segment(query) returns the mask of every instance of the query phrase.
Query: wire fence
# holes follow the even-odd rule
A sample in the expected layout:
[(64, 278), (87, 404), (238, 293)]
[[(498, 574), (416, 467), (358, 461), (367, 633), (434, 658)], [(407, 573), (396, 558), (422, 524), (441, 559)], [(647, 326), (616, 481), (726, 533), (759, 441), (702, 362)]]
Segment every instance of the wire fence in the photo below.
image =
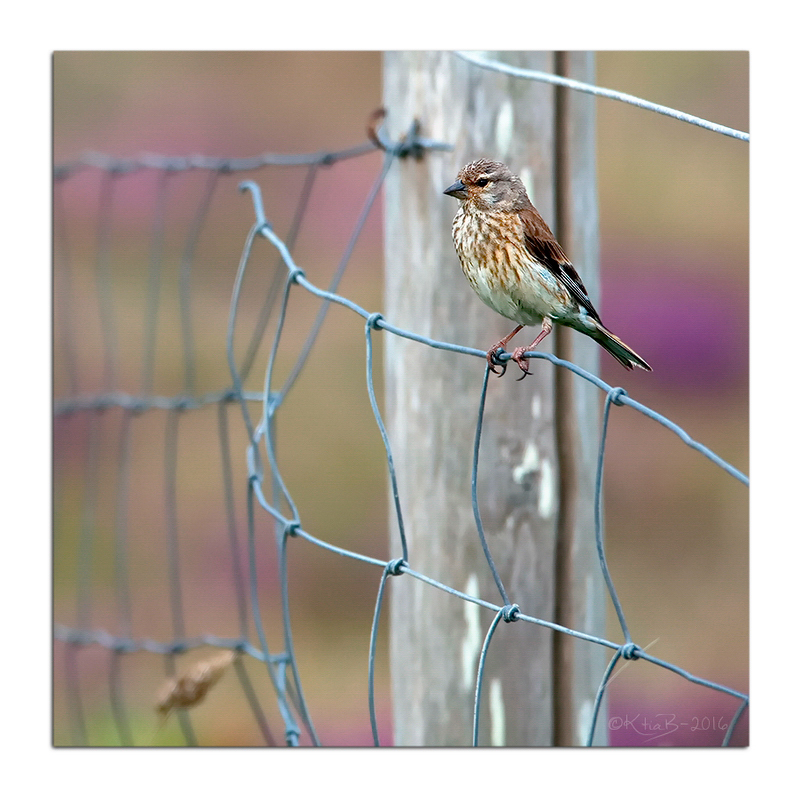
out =
[[(321, 744), (304, 691), (291, 622), (288, 557), (293, 542), (302, 539), (320, 549), (375, 568), (380, 577), (371, 626), (367, 672), (367, 700), (374, 744), (381, 744), (375, 699), (376, 650), (387, 579), (417, 580), (495, 613), (482, 647), (475, 682), (473, 741), (477, 746), (485, 659), (499, 621), (538, 625), (610, 650), (610, 660), (597, 691), (587, 743), (592, 745), (607, 687), (620, 661), (648, 661), (695, 684), (734, 697), (738, 708), (721, 727), (720, 743), (728, 744), (748, 704), (747, 695), (653, 656), (633, 641), (609, 568), (604, 545), (602, 489), (608, 427), (612, 406), (628, 406), (663, 426), (736, 480), (749, 486), (748, 477), (667, 418), (578, 366), (544, 352), (531, 353), (590, 382), (605, 396), (594, 500), (597, 557), (623, 636), (613, 641), (528, 615), (508, 595), (494, 563), (482, 525), (477, 485), (481, 434), (489, 370), (486, 366), (476, 411), (471, 493), (476, 530), (502, 602), (495, 603), (467, 594), (417, 571), (404, 535), (401, 499), (393, 466), (391, 442), (381, 416), (373, 373), (375, 332), (398, 336), (461, 356), (485, 359), (485, 352), (407, 331), (338, 292), (340, 284), (387, 174), (398, 159), (448, 147), (422, 137), (415, 126), (400, 143), (389, 142), (380, 129), (372, 128), (369, 142), (345, 150), (286, 156), (269, 154), (247, 159), (177, 158), (149, 155), (124, 160), (93, 153), (54, 168), (56, 316), (65, 392), (53, 402), (57, 422), (79, 421), (74, 436), (86, 449), (76, 468), (83, 497), (62, 500), (78, 507), (79, 531), (71, 536), (60, 530), (56, 514), (55, 564), (66, 563), (74, 569), (61, 579), (74, 597), (74, 625), (55, 619), (54, 638), (64, 644), (62, 676), (73, 745), (90, 744), (83, 694), (82, 654), (92, 647), (109, 656), (108, 664), (90, 668), (105, 675), (115, 738), (122, 745), (149, 744), (134, 737), (134, 717), (155, 706), (163, 721), (174, 714), (185, 744), (200, 744), (191, 715), (226, 670), (233, 670), (263, 743)], [(363, 329), (367, 395), (383, 446), (402, 549), (386, 560), (345, 549), (306, 530), (282, 469), (277, 440), (282, 407), (307, 365), (330, 308), (341, 305)], [(238, 186), (250, 199), (255, 220), (246, 235), (232, 291), (224, 347), (229, 377), (221, 388), (200, 393), (199, 365), (204, 359), (204, 332), (192, 303), (192, 267), (222, 176), (270, 167), (293, 167), (306, 172), (286, 236), (279, 237), (265, 212), (259, 184), (249, 177)], [(179, 511), (179, 441), (192, 413), (214, 411), (223, 489), (212, 501), (225, 506), (226, 532), (219, 556), (229, 564), (238, 635), (190, 635), (204, 611), (188, 608), (198, 597), (185, 589), (191, 575), (180, 531), (186, 525)], [(292, 254), (320, 169), (376, 151), (383, 150), (383, 161), (327, 288), (314, 284)], [(119, 378), (132, 325), (114, 300), (114, 214), (129, 178), (145, 170), (157, 175), (156, 199), (147, 247), (149, 267), (143, 300), (142, 365), (138, 393), (120, 391)], [(77, 277), (71, 243), (72, 219), (62, 190), (88, 171), (100, 173), (93, 276), (101, 347), (95, 358), (103, 390), (83, 391), (79, 310), (72, 303)], [(182, 347), (183, 385), (172, 394), (154, 393), (158, 373), (159, 325), (171, 183), (175, 175), (192, 172), (205, 177), (182, 244), (177, 274), (177, 318), (169, 320)], [(131, 526), (129, 508), (136, 491), (136, 440), (146, 418), (156, 411), (165, 412), (162, 510), (143, 509)], [(170, 632), (163, 637), (137, 637), (131, 584), (134, 571), (153, 569), (154, 560), (165, 570), (168, 599), (150, 598), (146, 607)], [(303, 294), (322, 301), (285, 380), (275, 378), (291, 301)], [(158, 697), (136, 702), (126, 695), (123, 667), (139, 652), (163, 656), (166, 680)], [(268, 258), (260, 243), (267, 242), (279, 257), (252, 330), (243, 333), (240, 320), (246, 278)], [(263, 607), (265, 518), (273, 523), (280, 615), (279, 634), (269, 633)], [(554, 77), (517, 69), (466, 54), (456, 54), (483, 68), (500, 69), (524, 79), (546, 80), (646, 107), (646, 101)], [(137, 534), (160, 515), (165, 556), (132, 557)], [(245, 537), (239, 535), (235, 441), (243, 432), (246, 444)], [(97, 592), (98, 552), (105, 552), (112, 566), (113, 598)], [(245, 389), (264, 341), (269, 341), (269, 356), (260, 390)], [(100, 450), (115, 434), (117, 443), (111, 476)], [(247, 664), (264, 669), (272, 691), (264, 696), (261, 675), (253, 680)], [(707, 122), (703, 127), (744, 140), (748, 136)], [(275, 708), (281, 720), (282, 738), (268, 720)], [(179, 656), (195, 654), (192, 668), (179, 668)], [(114, 522), (105, 527), (97, 521), (103, 507)], [(230, 413), (234, 413), (243, 430), (232, 431)], [(226, 652), (208, 657), (208, 648)]]

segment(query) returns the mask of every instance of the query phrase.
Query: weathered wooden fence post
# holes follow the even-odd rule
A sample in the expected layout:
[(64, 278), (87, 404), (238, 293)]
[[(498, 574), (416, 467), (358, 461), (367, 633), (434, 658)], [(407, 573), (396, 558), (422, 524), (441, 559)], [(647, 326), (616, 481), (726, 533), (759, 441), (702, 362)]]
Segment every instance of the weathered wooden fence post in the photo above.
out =
[[(454, 144), (453, 153), (427, 153), (420, 162), (409, 158), (390, 172), (385, 191), (386, 317), (395, 324), (433, 338), (486, 349), (514, 326), (480, 303), (461, 272), (449, 233), (457, 202), (442, 194), (462, 165), (480, 156), (504, 161), (521, 176), (537, 209), (550, 222), (593, 296), (597, 297), (597, 216), (594, 173), (594, 112), (591, 97), (558, 94), (554, 87), (481, 69), (448, 52), (395, 52), (384, 56), (384, 96), (389, 134), (396, 139), (418, 118), (425, 136)], [(534, 359), (531, 377), (518, 384), (511, 368), (502, 380), (490, 375), (480, 452), (478, 497), (488, 544), (511, 601), (524, 613), (602, 635), (605, 602), (593, 553), (592, 495), (597, 446), (597, 395), (570, 374)], [(502, 606), (477, 535), (470, 498), (472, 454), (485, 363), (385, 335), (387, 414), (408, 540), (411, 567), (454, 587)], [(391, 659), (395, 740), (398, 745), (467, 745), (471, 742), (476, 673), (482, 644), (493, 613), (405, 576), (391, 578)], [(515, 746), (581, 743), (607, 655), (595, 646), (536, 625), (518, 622), (498, 626), (486, 662), (479, 744)], [(573, 77), (591, 79), (592, 59), (590, 54), (502, 53), (494, 57), (516, 66), (549, 71), (565, 66)], [(597, 371), (597, 345), (560, 335), (556, 343), (582, 366)], [(398, 555), (396, 527), (393, 522), (391, 556)], [(595, 741), (604, 742), (603, 724)]]

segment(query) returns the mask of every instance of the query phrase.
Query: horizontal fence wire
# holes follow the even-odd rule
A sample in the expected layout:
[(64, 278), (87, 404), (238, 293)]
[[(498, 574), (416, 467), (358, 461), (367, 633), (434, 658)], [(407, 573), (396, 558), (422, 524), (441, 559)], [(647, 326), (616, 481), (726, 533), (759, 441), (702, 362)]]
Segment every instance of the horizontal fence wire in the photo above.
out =
[(709, 121), (699, 117), (619, 91), (603, 88), (573, 79), (540, 71), (517, 67), (472, 53), (456, 52), (458, 57), (481, 68), (506, 74), (515, 77), (548, 83), (597, 96), (615, 100), (677, 119), (681, 121), (704, 128), (723, 135), (749, 142), (750, 138), (748, 133)]
[[(495, 616), (484, 641), (476, 674), (472, 743), (477, 744), (485, 660), (499, 621), (534, 624), (612, 651), (595, 699), (587, 744), (591, 746), (606, 689), (620, 661), (644, 660), (700, 685), (740, 701), (720, 743), (727, 745), (748, 703), (747, 695), (657, 658), (634, 642), (609, 571), (604, 542), (601, 492), (611, 406), (627, 406), (659, 424), (746, 487), (749, 478), (670, 420), (575, 364), (544, 352), (528, 353), (591, 383), (605, 397), (594, 496), (596, 553), (623, 636), (622, 641), (613, 641), (526, 614), (506, 592), (495, 567), (481, 521), (476, 479), (489, 369), (487, 362), (479, 395), (472, 472), (472, 500), (477, 534), (503, 600), (502, 606), (460, 591), (414, 569), (406, 540), (390, 441), (376, 399), (373, 371), (374, 332), (401, 337), (427, 347), (485, 360), (486, 352), (407, 331), (338, 292), (339, 285), (386, 175), (398, 158), (449, 145), (420, 138), (415, 126), (401, 142), (391, 144), (381, 132), (365, 144), (335, 152), (290, 156), (267, 154), (250, 159), (172, 158), (150, 155), (128, 160), (93, 154), (55, 168), (56, 274), (67, 290), (59, 313), (69, 396), (54, 399), (55, 418), (86, 420), (85, 496), (76, 547), (76, 624), (54, 623), (54, 639), (65, 644), (63, 675), (73, 744), (89, 742), (78, 654), (94, 646), (109, 654), (108, 693), (116, 733), (121, 745), (147, 744), (133, 739), (130, 704), (124, 699), (121, 658), (144, 652), (162, 657), (169, 690), (160, 707), (174, 711), (185, 744), (199, 744), (189, 710), (205, 695), (223, 667), (211, 658), (190, 676), (178, 670), (177, 657), (206, 648), (234, 653), (232, 664), (244, 698), (265, 744), (276, 744), (263, 703), (243, 659), (248, 658), (266, 672), (287, 745), (299, 745), (303, 732), (314, 745), (323, 744), (314, 726), (298, 668), (290, 612), (287, 559), (292, 540), (302, 539), (319, 549), (380, 569), (380, 580), (370, 632), (367, 694), (373, 742), (380, 745), (375, 703), (375, 655), (387, 578), (404, 576), (491, 611)], [(200, 169), (211, 175), (276, 165), (306, 167), (306, 182), (286, 241), (278, 236), (266, 216), (258, 182), (248, 178), (238, 187), (250, 197), (255, 219), (243, 245), (232, 293), (225, 346), (232, 384), (220, 390), (198, 395), (192, 367), (195, 351), (193, 321), (189, 312), (190, 276), (199, 231), (204, 223), (216, 185), (208, 181), (187, 236), (179, 283), (185, 372), (184, 391), (167, 397), (152, 394), (166, 194), (159, 194), (152, 237), (142, 389), (138, 395), (115, 389), (121, 337), (111, 298), (111, 249), (114, 180), (144, 168), (164, 174)], [(361, 318), (365, 340), (366, 385), (373, 416), (383, 444), (402, 552), (386, 561), (340, 547), (307, 531), (282, 473), (276, 440), (279, 412), (316, 343), (327, 311), (333, 303)], [(178, 446), (187, 412), (216, 409), (227, 526), (239, 636), (188, 635), (184, 586), (186, 554), (179, 548)], [(166, 566), (169, 594), (165, 611), (173, 635), (165, 640), (133, 636), (130, 582), (133, 566), (129, 554), (133, 532), (128, 525), (134, 421), (155, 410), (166, 412), (164, 439), (164, 509), (166, 520)], [(294, 260), (291, 247), (304, 214), (317, 168), (373, 152), (377, 146), (384, 150), (382, 167), (368, 194), (340, 262), (327, 288), (316, 286)], [(103, 173), (95, 271), (104, 349), (102, 361), (104, 392), (81, 392), (76, 367), (76, 320), (68, 299), (75, 279), (60, 187), (86, 168)], [(121, 413), (115, 520), (111, 534), (118, 629), (115, 634), (92, 625), (96, 610), (92, 587), (93, 552), (98, 544), (97, 518), (101, 476), (99, 450), (111, 409)], [(237, 362), (234, 345), (243, 286), (258, 241), (269, 243), (280, 263), (243, 360)], [(301, 291), (323, 301), (294, 366), (281, 386), (275, 383), (275, 367), (291, 298)], [(272, 650), (258, 594), (264, 537), (257, 528), (262, 510), (273, 521), (280, 600), (282, 643)], [(237, 409), (247, 436), (246, 541), (243, 546), (237, 524), (229, 413)], [(261, 392), (246, 391), (243, 386), (268, 323), (275, 324)], [(457, 54), (485, 68), (498, 69), (498, 62)], [(548, 78), (569, 86), (557, 75)], [(240, 567), (240, 550), (247, 553)]]

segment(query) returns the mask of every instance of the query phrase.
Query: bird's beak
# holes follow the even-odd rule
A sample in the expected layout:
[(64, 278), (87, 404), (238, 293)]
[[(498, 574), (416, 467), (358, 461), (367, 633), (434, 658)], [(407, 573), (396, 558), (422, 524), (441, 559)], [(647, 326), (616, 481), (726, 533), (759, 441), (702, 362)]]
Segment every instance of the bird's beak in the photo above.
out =
[(443, 193), (461, 200), (466, 199), (467, 195), (466, 187), (462, 181), (458, 180), (444, 191)]

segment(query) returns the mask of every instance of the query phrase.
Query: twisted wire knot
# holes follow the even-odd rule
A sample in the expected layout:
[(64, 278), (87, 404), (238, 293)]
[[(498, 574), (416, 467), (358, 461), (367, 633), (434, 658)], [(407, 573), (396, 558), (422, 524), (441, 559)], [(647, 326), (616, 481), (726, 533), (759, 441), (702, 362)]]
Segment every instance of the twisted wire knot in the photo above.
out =
[(613, 404), (620, 406), (623, 405), (622, 401), (619, 399), (623, 396), (627, 396), (627, 392), (624, 388), (620, 387), (616, 387), (607, 394)]
[(266, 413), (269, 418), (275, 417), (274, 416), (283, 399), (283, 396), (281, 392), (273, 390), (267, 396), (266, 409)]
[(128, 638), (124, 639), (120, 639), (114, 642), (112, 650), (118, 654), (123, 654), (135, 652), (137, 648), (135, 642)]
[(176, 411), (181, 412), (185, 411), (192, 407), (193, 403), (191, 397), (184, 395), (182, 395), (175, 398), (173, 405), (173, 409)]
[(305, 271), (295, 265), (290, 271), (288, 277), (289, 282), (297, 284), (300, 278), (305, 279)]
[(144, 399), (140, 398), (136, 398), (130, 405), (130, 410), (133, 415), (139, 415), (145, 412), (149, 407), (147, 403)]
[(371, 314), (370, 314), (366, 321), (366, 327), (373, 329), (378, 330), (381, 329), (377, 326), (378, 321), (385, 319), (381, 313), (376, 312)]
[(293, 724), (287, 726), (284, 733), (285, 739), (287, 746), (292, 747), (298, 746), (299, 742), (300, 730)]
[(625, 660), (637, 660), (639, 657), (638, 652), (639, 648), (636, 644), (632, 642), (628, 642), (620, 648), (620, 652), (622, 656)]
[(520, 611), (518, 604), (511, 604), (503, 607), (502, 612), (502, 617), (505, 623), (509, 623), (514, 621), (518, 618)]
[(380, 107), (368, 117), (367, 135), (371, 142), (379, 149), (400, 158), (411, 156), (418, 160), (422, 159), (425, 149), (451, 151), (453, 146), (447, 143), (433, 141), (421, 136), (421, 124), (418, 119), (414, 119), (408, 131), (396, 142), (391, 141), (382, 130), (381, 124), (387, 115), (386, 108)]
[(386, 569), (387, 574), (395, 576), (401, 575), (402, 573), (401, 569), (405, 566), (408, 566), (406, 561), (402, 558), (397, 558), (387, 563), (385, 570)]

